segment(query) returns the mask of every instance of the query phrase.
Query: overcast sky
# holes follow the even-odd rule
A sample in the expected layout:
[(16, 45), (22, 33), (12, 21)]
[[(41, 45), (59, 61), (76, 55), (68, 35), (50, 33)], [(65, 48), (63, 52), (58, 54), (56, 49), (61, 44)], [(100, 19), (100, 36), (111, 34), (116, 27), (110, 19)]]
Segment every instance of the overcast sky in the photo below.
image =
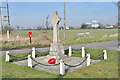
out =
[[(61, 20), (60, 25), (61, 27), (63, 24), (63, 2), (11, 2), (9, 3), (10, 15), (11, 25), (14, 26), (14, 27), (18, 25), (22, 27), (34, 27), (39, 26), (43, 24), (44, 26), (45, 22), (45, 18), (49, 15), (50, 17), (48, 18), (51, 18), (53, 13), (53, 11), (58, 11), (59, 16), (62, 18), (62, 22)], [(79, 26), (83, 23), (89, 22), (89, 21), (93, 20), (97, 20), (97, 21), (102, 23), (103, 24), (116, 24), (117, 22), (118, 13), (117, 6), (115, 5), (111, 2), (67, 2), (66, 5), (66, 12), (67, 26)], [(5, 15), (4, 10), (3, 11), (3, 15)], [(3, 6), (6, 4), (2, 4)]]

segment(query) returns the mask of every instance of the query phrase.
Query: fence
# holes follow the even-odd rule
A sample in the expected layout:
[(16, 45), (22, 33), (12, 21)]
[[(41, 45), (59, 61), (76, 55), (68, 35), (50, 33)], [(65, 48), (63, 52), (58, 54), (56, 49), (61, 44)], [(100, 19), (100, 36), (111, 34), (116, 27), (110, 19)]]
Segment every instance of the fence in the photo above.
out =
[[(39, 62), (36, 60), (35, 59), (35, 57), (36, 53), (34, 52), (36, 52), (41, 53), (34, 48), (32, 48), (32, 49), (29, 53), (25, 55), (20, 57), (16, 56), (13, 55), (9, 53), (9, 51), (6, 52), (6, 57), (5, 61), (8, 62), (10, 62), (10, 58), (20, 59), (20, 58), (24, 59), (22, 58), (28, 59), (28, 67), (32, 67), (31, 68), (36, 65), (32, 65), (32, 61), (34, 61), (36, 64), (37, 62), (37, 66), (39, 64), (45, 66), (55, 66), (60, 65), (60, 75), (64, 75), (65, 71), (65, 66), (72, 67), (76, 67), (81, 65), (86, 62), (87, 66), (91, 65), (90, 64), (90, 59), (98, 60), (102, 58), (105, 60), (107, 59), (107, 52), (108, 51), (104, 50), (103, 51), (101, 54), (97, 55), (99, 57), (95, 59), (94, 57), (96, 57), (92, 55), (87, 52), (83, 46), (81, 52), (82, 54), (81, 53), (82, 58), (85, 58), (83, 61), (78, 64), (74, 65), (70, 64), (67, 63), (62, 60), (61, 60), (56, 64), (46, 64)], [(69, 52), (68, 56), (70, 56), (68, 57), (72, 56), (73, 49), (70, 45), (69, 49), (67, 49)], [(75, 49), (73, 50), (78, 51), (80, 51), (80, 48), (79, 50)]]
[[(23, 60), (27, 59), (28, 55), (30, 55), (31, 54), (33, 59), (34, 58), (39, 54), (37, 54), (34, 52), (40, 53), (42, 53), (38, 51), (33, 47), (31, 51), (27, 54), (23, 56), (21, 56), (19, 57), (12, 54), (11, 55), (9, 51), (6, 52), (6, 57), (5, 61), (8, 62), (16, 61), (19, 60)], [(11, 59), (11, 60), (10, 61), (10, 59)]]
[[(32, 49), (29, 53), (25, 55), (20, 57), (16, 56), (13, 55), (9, 53), (9, 51), (6, 52), (6, 61), (9, 61), (10, 58), (19, 59), (24, 59), (25, 57), (25, 60), (30, 53), (32, 55), (32, 59), (33, 57), (34, 59), (37, 54), (34, 52), (40, 53), (42, 53), (38, 51), (34, 48), (32, 48)], [(67, 50), (68, 50), (68, 56), (72, 56), (72, 54), (76, 54), (72, 52), (77, 51), (80, 53), (81, 50), (81, 54), (82, 58), (84, 58), (87, 56), (85, 55), (89, 53), (84, 49), (86, 48), (82, 47), (82, 50), (78, 49), (74, 49), (70, 46)], [(96, 60), (103, 59), (107, 59), (107, 51), (105, 49), (102, 53), (96, 56), (94, 56), (90, 54), (91, 57), (89, 58)], [(97, 58), (96, 59), (96, 57), (97, 57)]]
[[(79, 54), (81, 54), (81, 56), (82, 58), (85, 58), (89, 52), (87, 52), (87, 50), (85, 50), (85, 48), (83, 46), (81, 50), (80, 49), (73, 49), (71, 46), (69, 46), (69, 49), (66, 50), (66, 53), (68, 51), (69, 54), (68, 55), (71, 56), (72, 54), (75, 54), (75, 52), (79, 52)], [(107, 51), (106, 50), (103, 50), (103, 52), (101, 52), (102, 53), (96, 56), (94, 56), (90, 54), (91, 57), (90, 58), (95, 60), (99, 60), (99, 59), (107, 59)], [(80, 51), (81, 51), (81, 52)], [(97, 57), (97, 58), (96, 58)]]

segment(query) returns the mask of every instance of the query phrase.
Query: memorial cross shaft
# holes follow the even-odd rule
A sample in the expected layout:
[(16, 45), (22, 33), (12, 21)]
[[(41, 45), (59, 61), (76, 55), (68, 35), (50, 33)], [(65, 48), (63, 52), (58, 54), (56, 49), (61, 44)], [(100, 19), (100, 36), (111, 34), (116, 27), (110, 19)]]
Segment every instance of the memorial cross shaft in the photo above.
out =
[(55, 11), (51, 20), (53, 25), (53, 43), (59, 43), (60, 41), (59, 30), (58, 25), (61, 19), (58, 15), (58, 13), (59, 12)]

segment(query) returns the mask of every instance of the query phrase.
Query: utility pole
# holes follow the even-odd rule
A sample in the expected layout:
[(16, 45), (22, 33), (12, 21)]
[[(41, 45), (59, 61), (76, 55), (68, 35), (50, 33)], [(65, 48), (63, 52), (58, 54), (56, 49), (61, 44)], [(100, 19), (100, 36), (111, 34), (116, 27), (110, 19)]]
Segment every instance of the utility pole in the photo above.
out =
[[(6, 0), (6, 6), (4, 7), (2, 7), (2, 2), (0, 2), (1, 3), (0, 8), (0, 28), (3, 30), (2, 22), (5, 21), (7, 21), (7, 25), (8, 23), (7, 28), (7, 38), (9, 42), (10, 36), (10, 24), (9, 11), (8, 0)], [(6, 16), (5, 14), (4, 18), (2, 18), (2, 8), (5, 9), (6, 9)]]
[(2, 8), (6, 8), (4, 7), (2, 7), (2, 2), (0, 0), (0, 29), (2, 33), (3, 28), (2, 21)]
[(64, 0), (64, 40), (66, 40), (66, 0)]
[(2, 18), (1, 7), (1, 1), (0, 4), (0, 29), (2, 33)]
[(118, 28), (120, 28), (120, 0), (117, 4), (118, 8)]
[(6, 0), (7, 10), (7, 19), (8, 23), (7, 36), (9, 42), (10, 36), (10, 24), (9, 11), (8, 0)]

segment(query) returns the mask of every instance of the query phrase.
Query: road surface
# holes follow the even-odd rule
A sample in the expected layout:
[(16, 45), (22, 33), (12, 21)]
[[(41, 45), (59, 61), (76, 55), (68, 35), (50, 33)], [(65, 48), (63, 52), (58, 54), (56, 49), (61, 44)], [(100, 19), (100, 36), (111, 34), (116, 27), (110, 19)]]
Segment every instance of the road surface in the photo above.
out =
[[(109, 49), (118, 50), (118, 41), (107, 41), (105, 42), (101, 42), (93, 43), (81, 44), (73, 45), (64, 46), (64, 49), (68, 49), (69, 46), (70, 46), (75, 49), (81, 49), (82, 47), (89, 48), (96, 48)], [(17, 50), (7, 50), (11, 53), (9, 54), (16, 54), (23, 53), (27, 53), (31, 52), (31, 49), (19, 49)], [(49, 47), (44, 47), (46, 48), (36, 48), (37, 51), (41, 52), (45, 52), (49, 51)], [(0, 54), (3, 54), (4, 55), (6, 51), (0, 51)]]

